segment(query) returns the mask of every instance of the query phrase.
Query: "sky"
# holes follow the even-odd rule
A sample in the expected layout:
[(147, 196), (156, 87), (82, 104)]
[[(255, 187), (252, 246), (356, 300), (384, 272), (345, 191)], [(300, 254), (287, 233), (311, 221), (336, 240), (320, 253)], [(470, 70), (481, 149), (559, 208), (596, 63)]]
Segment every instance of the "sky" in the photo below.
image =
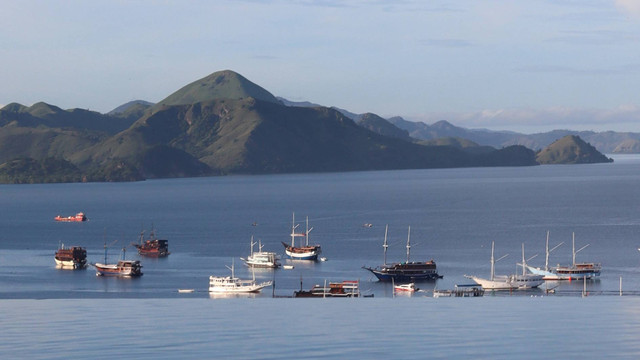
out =
[(501, 1), (479, 0), (433, 1), (414, 0), (372, 1), (303, 0), (163, 1), (62, 1), (0, 0), (0, 106), (15, 102), (28, 106), (41, 101), (66, 109), (81, 108), (105, 113), (133, 99), (157, 102), (187, 84), (220, 70), (233, 70), (276, 95), (294, 101), (307, 101), (326, 106), (335, 106), (356, 113), (370, 112), (385, 117), (397, 116), (430, 124), (443, 119), (461, 127), (534, 133), (558, 129), (640, 132), (640, 0), (569, 0)]

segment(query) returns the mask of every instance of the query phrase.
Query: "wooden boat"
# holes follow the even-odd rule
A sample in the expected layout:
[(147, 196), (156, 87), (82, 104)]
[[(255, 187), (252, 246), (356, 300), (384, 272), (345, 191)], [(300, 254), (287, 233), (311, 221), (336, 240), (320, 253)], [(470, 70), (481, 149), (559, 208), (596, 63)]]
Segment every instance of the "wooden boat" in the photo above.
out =
[(170, 253), (168, 249), (168, 240), (162, 239), (157, 239), (153, 227), (152, 227), (148, 239), (144, 241), (144, 231), (141, 232), (140, 237), (140, 244), (133, 244), (137, 249), (139, 255), (150, 257), (164, 257), (169, 255)]
[[(318, 256), (321, 252), (321, 245), (309, 245), (309, 238), (308, 234), (313, 228), (309, 229), (308, 224), (308, 216), (306, 223), (306, 233), (296, 233), (296, 230), (299, 224), (295, 224), (295, 214), (293, 214), (291, 235), (291, 246), (282, 241), (282, 243), (285, 248), (285, 252), (291, 259), (298, 260), (312, 260), (314, 261), (318, 259)], [(295, 237), (305, 237), (306, 245), (295, 247)]]
[(360, 297), (361, 295), (359, 289), (359, 281), (353, 281), (331, 282), (327, 287), (326, 280), (324, 286), (318, 285), (314, 285), (312, 289), (308, 291), (301, 290), (294, 292), (294, 297), (318, 297), (322, 298), (329, 297)]
[(144, 275), (141, 271), (142, 266), (139, 260), (120, 260), (115, 264), (105, 264), (97, 263), (93, 265), (96, 267), (96, 276), (106, 276), (129, 277), (136, 277)]
[(374, 274), (380, 281), (409, 282), (433, 280), (443, 277), (437, 273), (437, 268), (436, 263), (432, 260), (421, 262), (410, 262), (410, 226), (409, 228), (406, 248), (407, 248), (407, 262), (387, 264), (386, 259), (387, 247), (388, 249), (387, 241), (388, 225), (385, 229), (385, 236), (383, 245), (384, 253), (384, 261), (382, 265), (375, 268), (367, 267), (362, 268)]
[(465, 275), (465, 277), (469, 278), (479, 285), (485, 290), (521, 290), (535, 288), (542, 284), (544, 281), (542, 275), (538, 275), (526, 273), (526, 262), (524, 256), (524, 244), (522, 245), (523, 259), (523, 274), (501, 275), (495, 275), (495, 263), (508, 255), (505, 255), (497, 260), (494, 259), (494, 243), (492, 240), (491, 260), (490, 258), (491, 268), (490, 279), (481, 278), (476, 276), (471, 276)]
[(58, 268), (67, 269), (84, 269), (87, 265), (87, 256), (86, 249), (78, 246), (74, 246), (67, 248), (65, 248), (63, 243), (60, 248), (56, 252), (54, 256), (55, 263)]
[[(253, 240), (253, 235), (251, 238), (251, 251), (249, 256), (245, 259), (241, 258), (245, 263), (248, 267), (265, 268), (277, 268), (282, 265), (278, 262), (278, 255), (274, 252), (266, 252), (262, 251), (262, 246), (260, 242), (256, 243)], [(259, 245), (259, 251), (254, 253), (253, 249), (255, 244)]]
[(80, 222), (87, 221), (87, 218), (84, 213), (80, 212), (75, 215), (76, 216), (71, 216), (63, 217), (59, 215), (57, 215), (54, 219), (55, 221), (64, 222)]
[(535, 274), (542, 275), (545, 280), (566, 280), (589, 279), (600, 276), (602, 265), (599, 263), (576, 263), (576, 254), (590, 245), (588, 244), (577, 250), (575, 248), (575, 235), (573, 232), (572, 237), (572, 265), (559, 265), (550, 268), (548, 264), (548, 254), (555, 249), (555, 248), (550, 251), (548, 249), (548, 234), (546, 247), (547, 253), (547, 258), (544, 269), (527, 266), (530, 272)]
[(104, 276), (127, 277), (138, 277), (143, 275), (141, 270), (142, 266), (139, 260), (125, 260), (125, 256), (126, 252), (125, 248), (122, 249), (122, 259), (115, 264), (107, 264), (107, 246), (105, 241), (105, 256), (104, 263), (96, 263), (92, 265), (96, 268), (96, 276)]
[(256, 283), (255, 277), (251, 280), (243, 280), (235, 277), (233, 263), (232, 261), (232, 266), (227, 268), (231, 270), (231, 276), (224, 277), (210, 276), (209, 281), (209, 293), (255, 293), (259, 292), (264, 288), (272, 285), (272, 281), (268, 281), (261, 283)]

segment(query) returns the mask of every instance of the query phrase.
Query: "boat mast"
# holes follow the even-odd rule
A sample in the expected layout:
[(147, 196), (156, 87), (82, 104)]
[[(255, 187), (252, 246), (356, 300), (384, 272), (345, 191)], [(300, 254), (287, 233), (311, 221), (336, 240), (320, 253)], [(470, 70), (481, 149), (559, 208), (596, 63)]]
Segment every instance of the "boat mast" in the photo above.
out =
[(524, 243), (522, 243), (522, 265), (523, 263), (522, 270), (522, 275), (525, 276), (526, 274), (526, 262), (524, 248)]
[(408, 235), (406, 249), (407, 247), (407, 263), (409, 263), (410, 255), (410, 227), (409, 225), (408, 231)]
[(545, 266), (545, 271), (547, 271), (548, 273), (549, 267), (548, 265), (549, 261), (549, 253), (550, 255), (549, 248), (549, 231), (547, 231), (546, 246)]
[(306, 246), (309, 246), (309, 232), (313, 230), (313, 226), (312, 228), (309, 228), (308, 223), (309, 225), (308, 219), (308, 215), (306, 218), (306, 230), (305, 234), (306, 242)]
[(388, 224), (387, 224), (385, 228), (385, 234), (383, 246), (384, 252), (383, 250), (384, 255), (384, 259), (383, 265), (386, 265), (386, 258), (388, 245), (387, 242)]
[(296, 230), (295, 221), (295, 213), (292, 213), (292, 226), (291, 237), (292, 247), (295, 247), (295, 228)]
[(574, 268), (576, 263), (575, 258), (576, 254), (575, 247), (575, 232), (572, 232), (572, 256), (573, 266)]
[(494, 255), (494, 241), (492, 241), (491, 256), (490, 261), (491, 267), (490, 280), (493, 281), (495, 272), (494, 269), (495, 262)]

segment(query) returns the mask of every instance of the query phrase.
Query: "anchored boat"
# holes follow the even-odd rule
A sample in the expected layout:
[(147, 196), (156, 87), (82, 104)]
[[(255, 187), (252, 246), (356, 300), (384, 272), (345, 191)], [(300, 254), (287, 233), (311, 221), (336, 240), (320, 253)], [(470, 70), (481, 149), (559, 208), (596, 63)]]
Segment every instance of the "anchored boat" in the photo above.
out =
[(86, 258), (87, 254), (85, 248), (77, 246), (74, 246), (67, 248), (65, 248), (63, 243), (60, 248), (56, 252), (54, 256), (55, 263), (58, 268), (67, 269), (82, 269), (87, 266), (87, 262)]
[[(253, 235), (251, 238), (251, 251), (249, 256), (245, 259), (241, 258), (245, 263), (248, 267), (267, 268), (277, 268), (282, 265), (278, 262), (278, 255), (274, 252), (266, 252), (262, 251), (262, 246), (260, 242), (256, 243), (253, 240)], [(253, 249), (255, 244), (259, 244), (259, 251), (254, 253)]]
[[(306, 222), (306, 229), (305, 233), (296, 233), (296, 230), (299, 224), (295, 224), (295, 214), (293, 214), (292, 222), (291, 239), (291, 246), (282, 241), (282, 243), (285, 248), (285, 252), (291, 259), (298, 260), (317, 260), (318, 256), (321, 252), (321, 245), (309, 245), (309, 232), (313, 230), (313, 228), (309, 229), (308, 222), (308, 216)], [(295, 237), (304, 237), (306, 241), (306, 245), (295, 247)]]
[(168, 249), (168, 240), (162, 239), (157, 239), (152, 225), (148, 240), (144, 240), (144, 231), (141, 232), (140, 237), (140, 244), (133, 244), (137, 249), (139, 255), (151, 257), (164, 257), (169, 255), (170, 253)]
[(76, 216), (71, 216), (63, 217), (59, 215), (57, 215), (54, 219), (55, 221), (64, 222), (80, 222), (87, 221), (87, 218), (84, 213), (80, 212), (75, 215)]
[(143, 275), (141, 270), (142, 266), (139, 260), (125, 260), (125, 256), (126, 252), (125, 248), (122, 249), (122, 259), (115, 264), (107, 264), (107, 246), (105, 241), (105, 256), (104, 263), (96, 263), (92, 265), (96, 268), (96, 276), (105, 276), (128, 277), (138, 277)]
[(331, 282), (327, 285), (326, 280), (324, 286), (318, 285), (314, 285), (312, 289), (308, 291), (301, 290), (294, 292), (294, 297), (360, 297), (361, 295), (359, 289), (359, 281), (353, 281)]
[(538, 275), (526, 273), (526, 261), (524, 255), (524, 244), (522, 244), (523, 264), (522, 262), (523, 270), (522, 274), (502, 275), (495, 275), (495, 262), (496, 262), (504, 258), (509, 254), (503, 256), (497, 260), (494, 259), (494, 243), (492, 240), (491, 257), (490, 261), (491, 265), (491, 273), (489, 279), (466, 275), (465, 276), (480, 285), (485, 290), (518, 290), (536, 288), (544, 282), (542, 275)]
[(222, 277), (214, 276), (210, 276), (209, 281), (209, 293), (255, 293), (259, 292), (264, 288), (272, 285), (272, 281), (268, 281), (261, 283), (256, 283), (255, 277), (251, 280), (244, 280), (235, 277), (234, 270), (234, 266), (232, 261), (232, 266), (227, 268), (231, 270), (231, 276)]
[(589, 279), (600, 276), (602, 265), (599, 263), (576, 263), (576, 254), (590, 245), (590, 243), (577, 250), (575, 248), (575, 232), (572, 235), (572, 264), (564, 266), (560, 265), (550, 268), (548, 262), (549, 253), (559, 246), (559, 245), (550, 250), (548, 247), (548, 235), (547, 233), (546, 256), (545, 267), (544, 269), (527, 266), (530, 272), (543, 276), (545, 280), (566, 280)]
[(437, 268), (436, 263), (432, 260), (421, 262), (410, 262), (410, 227), (409, 227), (406, 247), (407, 251), (407, 262), (387, 264), (386, 259), (387, 248), (388, 248), (387, 242), (388, 226), (385, 229), (385, 236), (383, 245), (384, 253), (384, 261), (382, 265), (376, 268), (362, 267), (371, 272), (381, 281), (394, 281), (400, 283), (410, 281), (410, 282), (417, 281), (434, 280), (443, 277), (437, 273)]

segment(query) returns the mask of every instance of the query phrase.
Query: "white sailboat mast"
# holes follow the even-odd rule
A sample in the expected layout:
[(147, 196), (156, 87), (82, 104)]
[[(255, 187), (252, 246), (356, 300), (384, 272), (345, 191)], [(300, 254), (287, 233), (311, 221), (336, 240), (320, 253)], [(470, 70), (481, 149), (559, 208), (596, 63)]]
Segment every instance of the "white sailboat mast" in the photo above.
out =
[(383, 265), (386, 265), (386, 258), (388, 245), (387, 242), (388, 224), (387, 224), (385, 228), (385, 234), (383, 246), (384, 252), (384, 259)]
[(295, 222), (295, 213), (292, 213), (292, 222), (291, 239), (291, 246), (294, 247), (295, 247), (295, 227), (296, 229)]
[(575, 247), (575, 234), (576, 233), (572, 232), (572, 256), (573, 266), (574, 268), (576, 263), (575, 258), (576, 254)]
[(407, 246), (406, 244), (407, 252), (407, 263), (409, 263), (410, 257), (410, 227), (409, 225), (408, 231)]
[(545, 271), (549, 272), (549, 253), (550, 255), (549, 248), (549, 231), (547, 231), (546, 246), (545, 266)]
[(495, 263), (494, 254), (494, 241), (492, 241), (491, 256), (490, 261), (491, 267), (490, 280), (493, 281), (494, 279), (495, 272), (494, 267)]

